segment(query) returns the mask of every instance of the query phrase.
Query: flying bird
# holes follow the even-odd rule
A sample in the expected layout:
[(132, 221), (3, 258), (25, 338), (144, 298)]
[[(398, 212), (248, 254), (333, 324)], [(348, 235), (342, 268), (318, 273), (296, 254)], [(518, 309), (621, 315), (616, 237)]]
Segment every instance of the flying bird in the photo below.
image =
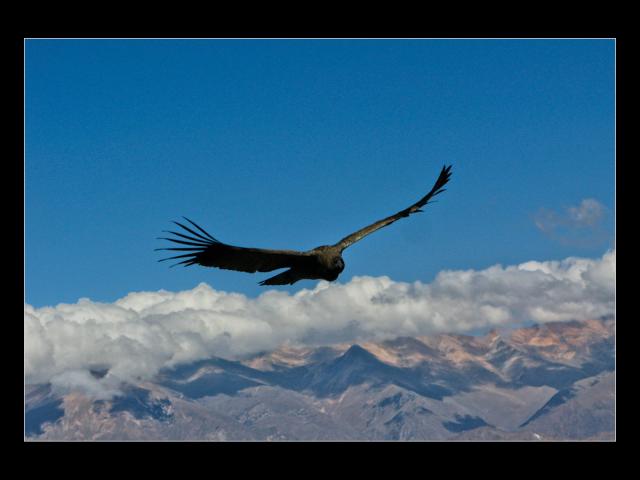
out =
[(166, 230), (177, 238), (160, 237), (159, 239), (166, 240), (185, 246), (181, 247), (159, 248), (154, 250), (184, 251), (190, 252), (159, 260), (183, 259), (172, 266), (179, 265), (189, 266), (196, 264), (203, 266), (253, 273), (258, 272), (267, 272), (283, 268), (288, 270), (260, 282), (260, 285), (281, 285), (292, 284), (303, 279), (320, 279), (335, 281), (346, 266), (341, 254), (346, 248), (370, 234), (414, 213), (423, 212), (422, 208), (429, 203), (432, 198), (446, 190), (442, 187), (449, 181), (452, 166), (444, 166), (432, 189), (423, 197), (411, 206), (361, 229), (343, 238), (334, 245), (323, 245), (307, 251), (279, 250), (239, 247), (220, 242), (191, 220), (183, 217), (193, 228), (178, 222), (173, 222), (184, 230), (184, 233)]

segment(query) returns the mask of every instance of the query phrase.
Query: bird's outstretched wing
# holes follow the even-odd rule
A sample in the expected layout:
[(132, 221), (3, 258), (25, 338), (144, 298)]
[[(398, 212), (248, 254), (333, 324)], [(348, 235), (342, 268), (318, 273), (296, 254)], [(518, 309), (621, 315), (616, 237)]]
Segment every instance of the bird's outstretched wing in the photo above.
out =
[(181, 247), (159, 248), (154, 250), (182, 251), (186, 253), (159, 260), (163, 261), (175, 259), (182, 260), (171, 266), (180, 265), (188, 266), (196, 264), (204, 266), (253, 273), (257, 271), (262, 272), (272, 271), (279, 268), (304, 266), (309, 260), (309, 255), (304, 252), (289, 250), (275, 250), (239, 247), (225, 244), (217, 240), (192, 221), (184, 217), (197, 231), (190, 228), (178, 222), (174, 222), (188, 234), (170, 231), (177, 238), (159, 237), (163, 239), (182, 245)]
[(413, 205), (395, 214), (376, 222), (353, 233), (344, 238), (333, 246), (338, 247), (341, 252), (349, 246), (379, 229), (389, 225), (397, 220), (418, 212), (422, 212), (421, 207), (425, 206), (433, 197), (445, 191), (444, 186), (449, 180), (451, 173), (451, 165), (443, 167), (439, 176), (430, 192)]

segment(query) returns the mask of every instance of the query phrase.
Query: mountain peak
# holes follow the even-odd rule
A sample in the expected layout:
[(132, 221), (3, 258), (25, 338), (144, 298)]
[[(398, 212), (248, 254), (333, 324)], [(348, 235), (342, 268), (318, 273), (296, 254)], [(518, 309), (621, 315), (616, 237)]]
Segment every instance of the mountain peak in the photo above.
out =
[(337, 360), (358, 360), (379, 362), (379, 359), (372, 353), (360, 345), (358, 344), (354, 344), (346, 350)]
[(365, 348), (358, 344), (354, 344), (350, 346), (346, 353), (344, 354), (367, 354), (369, 353)]

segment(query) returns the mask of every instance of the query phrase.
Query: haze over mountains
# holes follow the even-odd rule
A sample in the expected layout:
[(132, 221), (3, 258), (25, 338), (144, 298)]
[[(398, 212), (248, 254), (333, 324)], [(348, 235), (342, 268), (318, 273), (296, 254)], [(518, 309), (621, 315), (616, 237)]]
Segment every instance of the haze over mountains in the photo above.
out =
[[(483, 337), (449, 334), (398, 338), (379, 342), (341, 343), (317, 347), (286, 347), (232, 361), (216, 357), (163, 369), (152, 378), (125, 384), (111, 397), (98, 398), (80, 390), (61, 392), (47, 383), (26, 385), (25, 426), (27, 440), (533, 440), (614, 440), (615, 323), (612, 317), (580, 321), (554, 322), (507, 331), (493, 331)], [(97, 365), (87, 373), (95, 378), (107, 378), (111, 373), (107, 367)]]

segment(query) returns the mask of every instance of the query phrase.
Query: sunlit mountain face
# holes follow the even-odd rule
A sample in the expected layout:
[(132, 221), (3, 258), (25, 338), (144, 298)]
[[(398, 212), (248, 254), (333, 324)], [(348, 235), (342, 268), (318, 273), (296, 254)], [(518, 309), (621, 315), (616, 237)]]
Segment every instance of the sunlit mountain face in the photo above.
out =
[[(550, 323), (508, 331), (493, 331), (483, 336), (443, 334), (425, 337), (402, 337), (377, 343), (341, 344), (297, 348), (290, 346), (238, 360), (212, 358), (163, 370), (151, 380), (121, 385), (117, 394), (100, 400), (82, 391), (56, 392), (49, 384), (27, 385), (25, 400), (25, 434), (27, 440), (225, 440), (242, 441), (295, 440), (613, 440), (615, 392), (615, 323), (612, 317), (579, 321)], [(108, 366), (94, 367), (90, 373), (98, 379), (110, 375)]]

